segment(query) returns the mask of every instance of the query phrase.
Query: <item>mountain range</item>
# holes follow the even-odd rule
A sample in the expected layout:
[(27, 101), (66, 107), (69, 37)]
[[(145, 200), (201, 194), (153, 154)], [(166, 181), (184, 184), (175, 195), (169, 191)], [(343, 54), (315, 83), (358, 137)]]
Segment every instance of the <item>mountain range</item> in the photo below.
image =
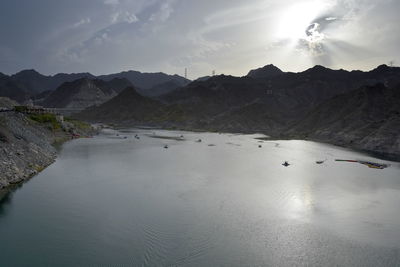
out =
[[(180, 76), (157, 73), (152, 74), (129, 71), (111, 75), (94, 77), (87, 73), (66, 75), (64, 79), (81, 78), (66, 82), (48, 91), (39, 90), (38, 84), (44, 81), (37, 73), (29, 71), (10, 76), (0, 74), (0, 94), (19, 101), (30, 97), (27, 84), (40, 93), (35, 95), (35, 102), (47, 107), (74, 108), (80, 110), (87, 108), (74, 116), (90, 121), (131, 125), (143, 124), (172, 128), (251, 133), (260, 131), (276, 138), (298, 138), (322, 141), (390, 155), (400, 155), (399, 134), (400, 130), (398, 89), (400, 82), (400, 68), (382, 65), (370, 71), (358, 71), (334, 70), (318, 65), (299, 73), (285, 72), (273, 65), (267, 65), (261, 68), (249, 71), (248, 75), (241, 77), (222, 75), (207, 77), (190, 82)], [(28, 73), (32, 75), (31, 79), (26, 78)]]
[(20, 103), (23, 103), (30, 99), (40, 99), (42, 100), (64, 84), (64, 83), (73, 82), (84, 78), (94, 80), (101, 80), (108, 82), (117, 79), (124, 79), (135, 85), (141, 93), (150, 95), (152, 96), (165, 93), (187, 84), (191, 81), (178, 75), (170, 75), (163, 73), (143, 73), (136, 71), (129, 71), (107, 75), (96, 76), (89, 73), (76, 73), (70, 74), (60, 73), (53, 76), (49, 76), (43, 75), (34, 70), (24, 70), (22, 71), (10, 76), (0, 73), (0, 96), (8, 97)]
[[(262, 132), (277, 138), (307, 138), (390, 155), (400, 155), (399, 137), (400, 127), (398, 112), (398, 86), (400, 82), (400, 68), (382, 65), (368, 72), (358, 71), (333, 70), (318, 65), (300, 73), (283, 72), (273, 65), (268, 65), (262, 68), (251, 71), (245, 77), (237, 77), (222, 75), (211, 77), (205, 80), (196, 81), (153, 99), (139, 94), (137, 90), (130, 88), (134, 93), (118, 96), (97, 107), (92, 107), (78, 115), (87, 120), (100, 122), (109, 122), (127, 125), (141, 124), (213, 131), (238, 132)], [(141, 112), (140, 102), (146, 102), (146, 112)]]

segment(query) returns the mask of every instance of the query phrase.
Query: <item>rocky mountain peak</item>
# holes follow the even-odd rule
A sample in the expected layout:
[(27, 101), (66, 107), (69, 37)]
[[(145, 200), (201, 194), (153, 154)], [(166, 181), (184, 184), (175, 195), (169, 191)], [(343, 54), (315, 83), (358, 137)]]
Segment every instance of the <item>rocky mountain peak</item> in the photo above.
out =
[(264, 67), (253, 70), (250, 71), (247, 76), (254, 78), (269, 78), (277, 76), (283, 74), (282, 70), (272, 64), (271, 64), (264, 66)]

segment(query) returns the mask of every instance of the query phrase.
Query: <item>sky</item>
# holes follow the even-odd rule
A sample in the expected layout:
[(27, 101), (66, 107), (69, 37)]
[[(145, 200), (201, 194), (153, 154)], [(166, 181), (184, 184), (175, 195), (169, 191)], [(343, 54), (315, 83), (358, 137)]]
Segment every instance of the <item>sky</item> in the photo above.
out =
[(96, 75), (114, 73), (127, 70), (136, 70), (144, 72), (161, 72), (183, 75), (187, 67), (188, 78), (193, 79), (211, 74), (214, 69), (216, 74), (245, 75), (251, 69), (273, 64), (285, 71), (302, 71), (317, 64), (336, 69), (352, 69), (370, 70), (381, 64), (400, 65), (400, 0), (194, 0), (1, 0), (0, 17), (0, 72), (10, 74), (26, 69), (34, 69), (44, 74), (88, 72)]

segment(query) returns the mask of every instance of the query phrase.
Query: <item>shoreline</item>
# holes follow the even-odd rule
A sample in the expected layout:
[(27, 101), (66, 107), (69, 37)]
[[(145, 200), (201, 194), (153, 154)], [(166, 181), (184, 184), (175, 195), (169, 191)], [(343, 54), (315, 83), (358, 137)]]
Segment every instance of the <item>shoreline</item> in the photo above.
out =
[(351, 149), (355, 151), (360, 152), (379, 159), (397, 162), (400, 162), (400, 154), (368, 149), (363, 148), (359, 146), (352, 144), (348, 144), (344, 141), (340, 142), (339, 141), (322, 139), (319, 138), (305, 137), (301, 135), (289, 135), (272, 133), (267, 133), (263, 130), (255, 131), (234, 130), (226, 131), (227, 130), (209, 129), (194, 128), (175, 125), (165, 125), (145, 124), (141, 123), (135, 124), (131, 122), (125, 123), (106, 123), (98, 122), (98, 124), (101, 124), (117, 130), (122, 128), (155, 129), (165, 130), (180, 131), (202, 132), (219, 133), (244, 134), (262, 134), (267, 136), (265, 140), (275, 141), (273, 140), (297, 140), (310, 141), (322, 143), (344, 148)]
[(34, 121), (31, 117), (18, 113), (0, 114), (0, 191), (21, 184), (29, 180), (55, 162), (59, 152), (60, 147), (65, 143), (78, 137), (90, 136), (96, 133), (96, 129), (92, 126), (88, 124), (72, 120), (57, 122), (52, 121), (51, 123), (40, 121)]
[[(33, 166), (33, 168), (32, 172), (28, 175), (22, 175), (18, 177), (16, 177), (15, 181), (11, 182), (6, 186), (4, 187), (0, 187), (0, 204), (2, 204), (2, 201), (11, 193), (23, 186), (23, 184), (27, 182), (32, 179), (43, 171), (50, 166), (56, 162), (58, 155), (61, 150), (63, 145), (67, 143), (76, 139), (80, 139), (81, 138), (67, 139), (68, 138), (64, 139), (65, 140), (55, 142), (51, 145), (55, 150), (56, 151), (53, 155), (51, 159), (47, 164), (41, 165), (37, 165)], [(30, 162), (29, 165), (33, 165)]]
[(258, 131), (247, 131), (241, 130), (235, 131), (231, 131), (212, 129), (202, 129), (186, 127), (175, 125), (164, 126), (158, 125), (144, 124), (118, 123), (104, 123), (98, 122), (98, 124), (103, 125), (116, 130), (127, 128), (148, 129), (153, 129), (179, 131), (201, 132), (218, 133), (241, 134), (262, 134), (268, 136), (264, 139), (259, 140), (267, 140), (271, 141), (282, 140), (297, 140), (310, 141), (322, 143), (353, 150), (354, 151), (359, 152), (378, 159), (396, 162), (400, 162), (400, 154), (368, 149), (362, 148), (353, 144), (347, 144), (344, 142), (337, 142), (333, 140), (331, 141), (324, 139), (306, 137), (299, 135), (298, 136), (294, 135), (274, 134), (270, 135), (262, 130)]

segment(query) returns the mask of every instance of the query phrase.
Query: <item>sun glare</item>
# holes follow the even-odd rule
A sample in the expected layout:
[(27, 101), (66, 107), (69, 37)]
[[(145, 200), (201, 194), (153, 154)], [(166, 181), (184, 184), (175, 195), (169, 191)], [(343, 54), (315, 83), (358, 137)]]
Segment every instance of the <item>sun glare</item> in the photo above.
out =
[(320, 15), (324, 8), (324, 5), (319, 2), (312, 2), (298, 3), (283, 12), (280, 23), (277, 30), (277, 34), (279, 38), (285, 39), (289, 39), (295, 41), (301, 39), (308, 39), (307, 37), (306, 31), (310, 26), (315, 18)]

